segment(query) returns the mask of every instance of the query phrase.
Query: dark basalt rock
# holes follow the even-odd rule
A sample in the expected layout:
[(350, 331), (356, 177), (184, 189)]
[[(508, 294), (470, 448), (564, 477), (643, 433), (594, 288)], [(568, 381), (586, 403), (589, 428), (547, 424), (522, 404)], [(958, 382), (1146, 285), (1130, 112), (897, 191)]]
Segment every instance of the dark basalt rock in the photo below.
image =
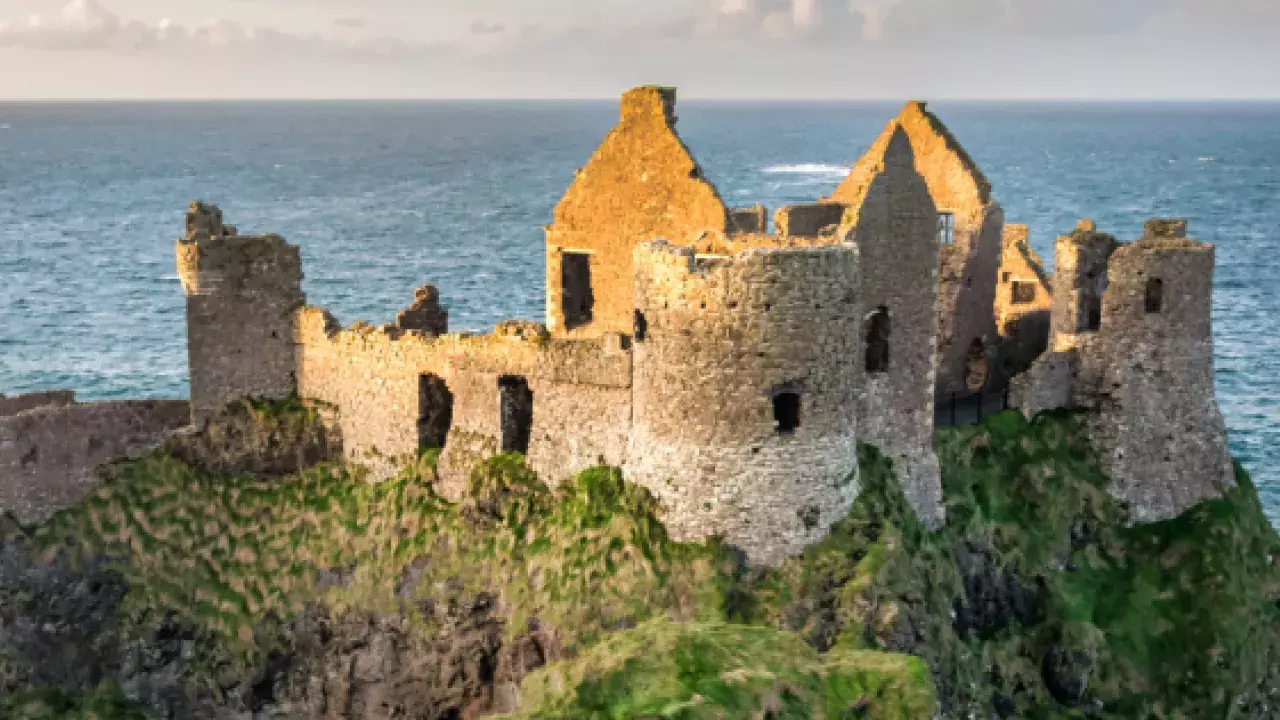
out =
[(1046, 654), (1043, 664), (1043, 675), (1046, 687), (1052, 696), (1059, 702), (1069, 707), (1078, 707), (1084, 702), (1094, 664), (1092, 653), (1059, 645), (1054, 647)]
[(983, 541), (971, 539), (965, 542), (956, 553), (957, 566), (960, 572), (964, 592), (962, 598), (956, 598), (954, 626), (959, 636), (968, 638), (989, 636), (1015, 622), (1027, 626), (1038, 623), (1043, 616), (1043, 605), (1046, 592), (1043, 578), (1025, 579), (1013, 567), (1001, 567), (996, 551)]

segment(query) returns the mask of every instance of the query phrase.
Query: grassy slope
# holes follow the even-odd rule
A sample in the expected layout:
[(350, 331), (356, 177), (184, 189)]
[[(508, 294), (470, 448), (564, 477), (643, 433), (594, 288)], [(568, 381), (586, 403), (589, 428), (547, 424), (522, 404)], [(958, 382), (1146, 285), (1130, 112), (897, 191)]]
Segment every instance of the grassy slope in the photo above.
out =
[[(927, 661), (949, 713), (988, 716), (995, 709), (1023, 717), (1110, 717), (1261, 717), (1280, 643), (1277, 573), (1269, 558), (1280, 554), (1280, 540), (1267, 523), (1246, 474), (1234, 492), (1169, 523), (1127, 529), (1072, 416), (1050, 416), (1031, 424), (1007, 413), (976, 427), (939, 432), (949, 525), (931, 536), (913, 518), (886, 462), (871, 448), (863, 448), (863, 492), (852, 512), (825, 540), (779, 570), (753, 571), (736, 566), (732, 555), (714, 543), (680, 544), (667, 540), (651, 497), (608, 469), (591, 470), (555, 492), (544, 488), (516, 457), (498, 457), (477, 469), (471, 498), (457, 506), (442, 501), (429, 490), (430, 457), (395, 481), (370, 487), (340, 467), (323, 466), (278, 483), (207, 475), (159, 455), (115, 468), (115, 477), (83, 506), (60, 515), (35, 533), (51, 555), (73, 537), (87, 553), (138, 559), (121, 565), (133, 588), (125, 606), (128, 622), (144, 623), (162, 612), (174, 613), (220, 637), (243, 664), (259, 662), (270, 648), (269, 617), (288, 617), (310, 602), (406, 614), (429, 634), (432, 619), (416, 616), (419, 599), (445, 602), (487, 592), (497, 598), (514, 634), (532, 618), (559, 631), (564, 647), (615, 659), (547, 669), (565, 682), (558, 698), (536, 689), (537, 707), (615, 707), (623, 690), (647, 708), (678, 701), (726, 674), (749, 678), (765, 667), (785, 682), (742, 692), (754, 702), (779, 702), (778, 687), (786, 687), (808, 707), (875, 686), (851, 680), (848, 661), (882, 667), (889, 656), (856, 654), (868, 650), (910, 651)], [(997, 579), (1037, 590), (1032, 612), (961, 635), (955, 613), (967, 594), (961, 554), (974, 546), (987, 549)], [(1055, 702), (1044, 681), (1048, 658), (1083, 658), (1088, 695), (1076, 710)], [(644, 649), (653, 644), (715, 650), (707, 664), (692, 674), (668, 657), (646, 659)], [(920, 683), (907, 683), (894, 708), (923, 698)], [(726, 626), (725, 622), (794, 631), (797, 636)], [(820, 659), (796, 645), (796, 636), (830, 653)], [(341, 568), (344, 583), (316, 583), (325, 571)], [(779, 652), (795, 645), (795, 663), (780, 667)], [(874, 682), (913, 676), (898, 667)], [(665, 619), (701, 624), (681, 627), (649, 623)], [(412, 584), (402, 583), (408, 565), (420, 575)]]

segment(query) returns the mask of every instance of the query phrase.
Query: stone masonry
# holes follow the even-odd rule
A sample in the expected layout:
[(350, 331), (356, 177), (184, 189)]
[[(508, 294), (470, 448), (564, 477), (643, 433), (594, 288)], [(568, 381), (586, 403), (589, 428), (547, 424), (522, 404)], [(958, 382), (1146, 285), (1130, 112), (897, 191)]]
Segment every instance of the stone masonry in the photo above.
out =
[(647, 330), (635, 343), (634, 411), (626, 473), (633, 480), (650, 488), (668, 510), (664, 520), (675, 538), (695, 540), (715, 533), (744, 548), (754, 561), (775, 564), (825, 536), (829, 527), (848, 512), (857, 491), (857, 413), (862, 375), (859, 364), (848, 360), (858, 353), (861, 335), (859, 277), (856, 248), (848, 246), (747, 251), (734, 257), (698, 260), (693, 250), (658, 242), (636, 248), (635, 306)]
[(863, 202), (875, 176), (885, 167), (885, 156), (896, 133), (905, 133), (913, 149), (916, 169), (925, 181), (939, 213), (940, 261), (940, 286), (937, 313), (939, 358), (936, 391), (939, 398), (981, 390), (988, 382), (987, 362), (997, 335), (992, 314), (1000, 262), (1004, 212), (992, 197), (992, 187), (975, 163), (941, 121), (921, 102), (910, 102), (888, 126), (829, 199), (854, 207)]
[(1055, 272), (1054, 351), (1037, 361), (1028, 375), (1015, 381), (1015, 399), (1028, 415), (1056, 406), (1087, 409), (1090, 438), (1110, 479), (1112, 494), (1127, 504), (1135, 522), (1153, 522), (1172, 518), (1207, 499), (1216, 497), (1235, 484), (1225, 425), (1215, 398), (1211, 312), (1215, 247), (1186, 238), (1186, 221), (1149, 221), (1140, 240), (1123, 245), (1085, 221), (1073, 235), (1058, 239), (1057, 256), (1061, 263)]
[(1001, 380), (1006, 380), (1027, 370), (1031, 363), (1048, 349), (1053, 302), (1052, 283), (1041, 261), (1028, 242), (1029, 229), (1026, 225), (1010, 224), (1005, 227), (1000, 271), (995, 302), (995, 320), (1000, 334)]
[(58, 511), (79, 504), (98, 484), (97, 467), (115, 459), (138, 456), (159, 446), (173, 432), (187, 425), (190, 417), (189, 404), (184, 401), (134, 401), (77, 404), (71, 392), (56, 392), (6, 398), (0, 404), (0, 513), (9, 513), (23, 524), (33, 524), (45, 521)]
[[(918, 515), (930, 526), (940, 525), (944, 518), (938, 461), (932, 447), (937, 336), (935, 329), (938, 298), (939, 247), (936, 226), (937, 212), (924, 180), (915, 169), (914, 152), (904, 131), (896, 130), (883, 156), (884, 167), (878, 168), (860, 203), (850, 208), (848, 220), (852, 240), (859, 248), (862, 267), (862, 344), (855, 349), (866, 372), (860, 415), (859, 440), (875, 445), (895, 462), (908, 498)], [(883, 343), (882, 357), (873, 357), (872, 343)]]
[(237, 235), (235, 228), (223, 225), (219, 209), (194, 201), (186, 216), (186, 234), (176, 245), (178, 272), (187, 296), (188, 355), (191, 372), (191, 405), (194, 422), (200, 423), (222, 410), (232, 401), (247, 397), (281, 397), (294, 391), (296, 362), (292, 337), (292, 313), (305, 302), (300, 286), (302, 275), (299, 250), (276, 235), (253, 237)]

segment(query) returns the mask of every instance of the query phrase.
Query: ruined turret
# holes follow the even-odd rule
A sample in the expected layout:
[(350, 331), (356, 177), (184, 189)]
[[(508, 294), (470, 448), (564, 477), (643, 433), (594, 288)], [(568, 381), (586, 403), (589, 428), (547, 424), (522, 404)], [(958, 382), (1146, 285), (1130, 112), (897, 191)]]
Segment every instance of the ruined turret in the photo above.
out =
[(1207, 499), (1218, 497), (1235, 483), (1225, 424), (1215, 397), (1211, 306), (1215, 246), (1186, 238), (1185, 220), (1148, 221), (1142, 239), (1123, 245), (1086, 222), (1058, 241), (1054, 312), (1054, 349), (1014, 383), (1015, 402), (1029, 415), (1059, 407), (1088, 409), (1089, 437), (1111, 482), (1111, 492), (1128, 505), (1134, 521), (1153, 522), (1169, 519)]
[(277, 235), (239, 236), (233, 228), (223, 224), (221, 211), (215, 206), (193, 201), (186, 215), (185, 234), (176, 244), (178, 273), (187, 297), (188, 348), (193, 421), (199, 423), (223, 409), (229, 403), (245, 397), (278, 398), (294, 393), (296, 369), (292, 314), (306, 302), (300, 286), (302, 275), (299, 250)]

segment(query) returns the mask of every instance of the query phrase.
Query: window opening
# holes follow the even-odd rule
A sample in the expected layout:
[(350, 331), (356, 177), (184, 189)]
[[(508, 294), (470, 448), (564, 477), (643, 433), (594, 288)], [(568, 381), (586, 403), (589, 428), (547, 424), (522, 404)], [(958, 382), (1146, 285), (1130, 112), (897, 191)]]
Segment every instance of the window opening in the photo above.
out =
[(444, 448), (452, 425), (454, 397), (444, 381), (436, 375), (420, 375), (418, 404), (419, 408), (417, 425), (419, 450)]
[(1011, 298), (1012, 304), (1029, 304), (1035, 302), (1037, 293), (1034, 282), (1018, 281), (1014, 281), (1012, 285)]
[(866, 336), (865, 340), (866, 350), (865, 364), (867, 372), (872, 374), (885, 373), (889, 368), (890, 319), (887, 307), (881, 306), (870, 315), (866, 323)]
[(969, 350), (966, 362), (966, 387), (971, 391), (978, 391), (985, 387), (988, 375), (988, 361), (985, 343), (980, 339), (975, 339)]
[(501, 452), (506, 453), (518, 453), (527, 455), (531, 437), (533, 414), (533, 394), (525, 378), (514, 376), (504, 376), (499, 379), (501, 440)]
[(634, 313), (634, 320), (633, 335), (636, 342), (644, 342), (647, 336), (647, 320), (644, 314), (637, 309)]
[(773, 397), (773, 409), (775, 424), (775, 429), (778, 434), (787, 435), (792, 434), (800, 427), (801, 413), (801, 403), (800, 394), (793, 392), (782, 392)]
[(955, 238), (955, 218), (954, 213), (945, 212), (939, 213), (937, 222), (939, 243), (943, 245), (950, 245), (954, 244)]
[(1163, 281), (1160, 279), (1152, 278), (1147, 281), (1145, 296), (1145, 312), (1148, 314), (1155, 314), (1163, 312)]
[(594, 299), (590, 262), (590, 257), (588, 253), (566, 251), (562, 255), (562, 308), (566, 329), (572, 329), (589, 324), (593, 321)]

